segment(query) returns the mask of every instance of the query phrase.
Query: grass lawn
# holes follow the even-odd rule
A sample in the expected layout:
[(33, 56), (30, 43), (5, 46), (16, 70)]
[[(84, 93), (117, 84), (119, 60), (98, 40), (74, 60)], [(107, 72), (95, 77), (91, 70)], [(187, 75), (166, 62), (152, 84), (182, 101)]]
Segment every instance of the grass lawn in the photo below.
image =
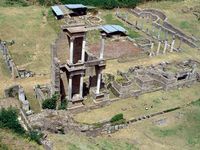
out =
[(137, 148), (131, 143), (127, 143), (126, 141), (122, 141), (113, 139), (97, 137), (98, 138), (85, 137), (87, 136), (82, 135), (76, 136), (78, 135), (71, 133), (69, 133), (65, 135), (54, 134), (50, 134), (49, 136), (50, 140), (54, 141), (54, 148), (57, 150), (64, 150), (62, 149), (71, 150), (136, 150)]
[[(168, 109), (188, 103), (196, 99), (200, 98), (200, 94), (199, 92), (200, 88), (200, 84), (198, 83), (189, 88), (185, 88), (178, 90), (163, 91), (159, 91), (142, 95), (137, 99), (133, 98), (130, 98), (114, 102), (110, 105), (105, 107), (89, 111), (90, 112), (84, 112), (76, 115), (74, 118), (76, 121), (90, 124), (109, 120), (115, 115), (119, 113), (123, 113), (125, 118), (128, 119), (136, 117), (153, 113)], [(150, 108), (146, 111), (145, 108)], [(150, 107), (152, 106), (153, 108)]]
[[(186, 108), (167, 114), (155, 117), (148, 120), (142, 121), (130, 126), (126, 129), (121, 130), (118, 132), (113, 134), (111, 138), (118, 139), (126, 139), (130, 142), (135, 141), (136, 145), (139, 149), (145, 149), (143, 150), (153, 149), (158, 150), (162, 149), (167, 150), (172, 149), (181, 150), (185, 149), (190, 150), (196, 150), (200, 149), (200, 135), (199, 137), (200, 128), (199, 123), (200, 125), (200, 106), (199, 104), (197, 105), (192, 105)], [(165, 120), (163, 124), (157, 124), (156, 122), (163, 119)]]
[(118, 20), (116, 16), (115, 17), (114, 12), (112, 13), (113, 12), (109, 13), (111, 12), (108, 13), (103, 16), (103, 17), (105, 21), (106, 24), (112, 24), (119, 25), (123, 27), (128, 31), (128, 35), (132, 38), (135, 38), (140, 37), (140, 34), (135, 30), (128, 28), (125, 24)]
[(47, 17), (48, 13), (48, 9), (43, 7), (35, 6), (29, 6), (27, 7), (0, 7), (0, 35), (1, 39), (7, 41), (14, 40), (15, 44), (9, 47), (9, 50), (17, 66), (26, 68), (37, 73), (49, 73), (50, 69), (50, 45), (56, 37), (56, 32), (48, 22)]
[(42, 150), (45, 149), (41, 146), (37, 144), (36, 143), (23, 138), (18, 135), (15, 134), (7, 130), (0, 129), (0, 149), (3, 150), (12, 150), (10, 149), (15, 150)]

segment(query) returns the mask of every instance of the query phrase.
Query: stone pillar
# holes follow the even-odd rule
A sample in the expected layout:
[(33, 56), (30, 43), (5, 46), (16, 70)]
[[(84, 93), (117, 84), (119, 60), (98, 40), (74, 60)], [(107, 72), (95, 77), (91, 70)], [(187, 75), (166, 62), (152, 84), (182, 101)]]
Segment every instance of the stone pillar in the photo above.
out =
[(136, 19), (135, 23), (135, 27), (138, 27), (138, 21)]
[(166, 29), (165, 34), (165, 39), (168, 39), (168, 31)]
[(106, 34), (103, 33), (101, 36), (101, 46), (100, 55), (99, 59), (103, 59), (104, 52), (105, 46), (105, 42)]
[(128, 12), (125, 17), (125, 20), (128, 21)]
[(173, 52), (175, 41), (175, 36), (173, 34), (173, 39), (171, 45), (170, 52)]
[(160, 48), (161, 46), (161, 40), (159, 40), (158, 45), (158, 46), (157, 50), (156, 55), (159, 55)]
[(149, 36), (149, 30), (147, 26), (146, 31), (146, 32)]
[(101, 71), (99, 70), (97, 77), (97, 83), (96, 94), (99, 94), (100, 93), (101, 79)]
[(151, 47), (149, 57), (150, 55), (150, 57), (154, 55), (153, 49), (154, 47), (154, 42), (152, 40)]
[(18, 94), (18, 99), (22, 102), (26, 100), (25, 95), (25, 93), (22, 87), (19, 87)]
[(166, 39), (164, 43), (164, 47), (163, 54), (165, 54), (167, 49), (168, 44), (168, 40)]
[(141, 26), (141, 30), (143, 30), (144, 22), (144, 17), (142, 17)]
[(155, 27), (152, 22), (152, 30), (153, 34), (155, 31)]
[(149, 23), (149, 19), (150, 17), (151, 16), (147, 15), (146, 20), (147, 23)]
[(85, 52), (86, 40), (84, 35), (82, 45), (82, 51), (81, 60), (83, 64), (85, 60)]
[(157, 38), (160, 39), (160, 37), (161, 27), (159, 27)]
[(181, 50), (182, 38), (181, 36), (180, 38), (180, 42), (179, 43), (178, 50)]
[(81, 73), (80, 81), (80, 85), (79, 94), (82, 99), (83, 95), (83, 75)]
[(11, 69), (12, 79), (15, 79), (15, 72), (14, 63), (12, 59), (10, 61)]
[(72, 98), (72, 76), (69, 76), (68, 85), (68, 100), (71, 100)]
[(70, 63), (73, 64), (73, 57), (74, 43), (74, 38), (72, 38), (74, 37), (70, 38)]

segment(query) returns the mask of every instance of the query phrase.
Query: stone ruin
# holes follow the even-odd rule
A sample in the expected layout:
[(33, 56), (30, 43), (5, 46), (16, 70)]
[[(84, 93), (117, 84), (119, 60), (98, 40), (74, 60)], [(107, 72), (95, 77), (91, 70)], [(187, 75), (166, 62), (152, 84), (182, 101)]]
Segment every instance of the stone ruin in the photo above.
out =
[(103, 33), (101, 39), (101, 48), (99, 57), (95, 57), (91, 55), (86, 50), (86, 30), (85, 26), (62, 26), (63, 34), (67, 37), (66, 43), (68, 43), (69, 48), (65, 46), (67, 53), (65, 57), (65, 61), (61, 63), (57, 55), (58, 52), (56, 43), (52, 45), (52, 63), (51, 68), (52, 71), (51, 76), (52, 80), (51, 85), (51, 93), (59, 92), (61, 96), (61, 100), (67, 98), (67, 99), (71, 105), (78, 107), (83, 101), (84, 96), (90, 93), (96, 103), (106, 100), (105, 92), (102, 89), (104, 88), (102, 80), (102, 70), (105, 69), (104, 50), (104, 41), (106, 37)]
[[(117, 10), (116, 15), (117, 17), (128, 24), (131, 28), (135, 28), (142, 31), (151, 38), (150, 42), (150, 46), (148, 40), (144, 46), (148, 46), (149, 52), (149, 56), (159, 55), (160, 54), (164, 54), (168, 51), (170, 52), (177, 51), (181, 51), (181, 46), (183, 42), (188, 45), (194, 48), (199, 48), (199, 40), (192, 35), (192, 36), (187, 35), (184, 33), (179, 29), (178, 29), (168, 22), (168, 18), (167, 17), (164, 13), (159, 10), (155, 9), (141, 9), (137, 7), (137, 8), (129, 10), (130, 14), (131, 14), (135, 15), (138, 19), (133, 23), (128, 20), (128, 14), (122, 15)], [(157, 44), (157, 48), (155, 48), (155, 43)], [(177, 40), (179, 43), (175, 44)], [(146, 28), (145, 25), (149, 25)], [(165, 36), (160, 36), (163, 35)]]
[(152, 65), (147, 67), (139, 66), (131, 67), (128, 72), (125, 73), (119, 72), (119, 78), (115, 77), (115, 80), (111, 83), (111, 87), (110, 87), (113, 93), (117, 96), (121, 98), (133, 97), (137, 97), (142, 94), (159, 90), (167, 90), (179, 88), (186, 86), (188, 87), (198, 81), (200, 81), (199, 79), (200, 73), (200, 63), (196, 61), (192, 60), (188, 60), (183, 62), (173, 63), (163, 62), (157, 65)]
[(13, 86), (12, 86), (4, 90), (4, 94), (6, 98), (10, 97), (14, 97), (18, 99), (21, 103), (22, 105), (22, 109), (27, 113), (31, 113), (32, 111), (30, 109), (29, 101), (27, 100), (23, 87), (19, 85), (15, 85)]
[(36, 74), (34, 72), (27, 70), (24, 68), (18, 68), (15, 63), (8, 50), (8, 45), (10, 45), (14, 44), (15, 43), (11, 41), (10, 44), (9, 43), (4, 41), (0, 41), (0, 51), (2, 51), (3, 57), (6, 65), (11, 74), (12, 78), (25, 78), (32, 77)]

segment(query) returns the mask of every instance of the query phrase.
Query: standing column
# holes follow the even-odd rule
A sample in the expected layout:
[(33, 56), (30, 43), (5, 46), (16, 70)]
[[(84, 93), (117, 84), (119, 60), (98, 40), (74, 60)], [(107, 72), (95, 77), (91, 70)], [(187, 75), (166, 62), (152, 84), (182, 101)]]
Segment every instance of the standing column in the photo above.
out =
[(175, 41), (175, 36), (173, 34), (173, 40), (172, 40), (170, 52), (173, 52)]
[(143, 30), (144, 22), (144, 17), (142, 16), (141, 26), (141, 30)]
[(166, 38), (164, 45), (163, 55), (164, 53), (165, 55), (167, 48), (168, 44), (168, 40)]
[(165, 34), (165, 39), (168, 39), (168, 31), (166, 29)]
[(178, 50), (181, 50), (182, 38), (181, 36), (180, 38), (180, 42), (179, 43)]
[(149, 15), (147, 15), (146, 18), (146, 23), (149, 23)]
[(82, 51), (81, 60), (83, 64), (85, 60), (85, 52), (86, 40), (84, 35), (82, 45)]
[(159, 27), (157, 38), (160, 39), (160, 37), (161, 27)]
[(83, 75), (81, 73), (80, 81), (80, 85), (79, 94), (82, 99), (83, 95)]
[(99, 59), (103, 59), (104, 52), (105, 46), (105, 42), (106, 34), (103, 33), (101, 36), (101, 48), (100, 55)]
[(73, 77), (69, 76), (68, 89), (68, 99), (71, 100), (72, 98), (72, 78)]
[(15, 79), (15, 72), (13, 60), (11, 58), (10, 63), (11, 67), (12, 79)]
[(158, 46), (157, 50), (156, 55), (159, 55), (159, 53), (161, 45), (161, 40), (159, 40)]
[(74, 38), (72, 38), (74, 37), (70, 38), (70, 63), (73, 64), (73, 57), (74, 43)]
[(151, 44), (150, 54), (149, 55), (150, 57), (154, 55), (153, 49), (154, 45), (154, 44), (153, 40)]
[(100, 92), (101, 78), (101, 70), (98, 71), (97, 79), (97, 83), (96, 94), (99, 94)]
[(136, 29), (138, 26), (138, 21), (136, 19), (135, 24)]

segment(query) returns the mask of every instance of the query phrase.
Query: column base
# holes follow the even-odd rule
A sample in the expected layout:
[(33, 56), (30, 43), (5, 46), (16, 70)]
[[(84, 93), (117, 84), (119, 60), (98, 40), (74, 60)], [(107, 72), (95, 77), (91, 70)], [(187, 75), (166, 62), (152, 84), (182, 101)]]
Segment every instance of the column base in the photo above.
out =
[(98, 103), (102, 102), (107, 101), (109, 100), (109, 96), (108, 93), (100, 91), (101, 92), (97, 94), (96, 91), (96, 89), (93, 89), (92, 91), (92, 95), (91, 93), (94, 103)]

